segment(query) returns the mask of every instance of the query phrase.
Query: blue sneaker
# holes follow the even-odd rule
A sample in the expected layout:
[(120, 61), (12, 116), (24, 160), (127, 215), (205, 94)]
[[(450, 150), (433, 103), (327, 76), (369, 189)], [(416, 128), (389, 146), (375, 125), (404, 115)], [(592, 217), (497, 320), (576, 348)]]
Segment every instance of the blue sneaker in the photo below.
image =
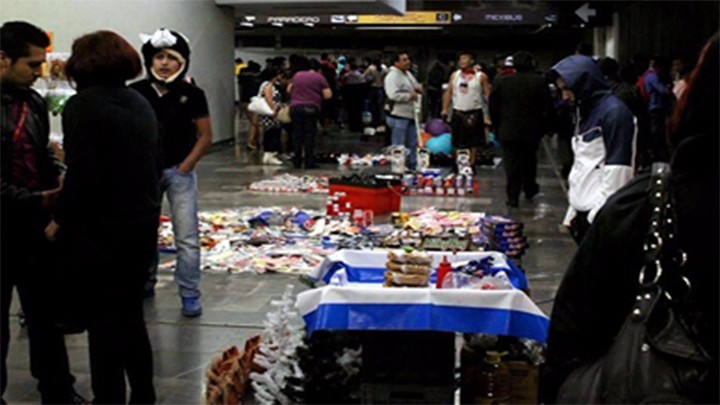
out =
[(182, 297), (182, 314), (186, 317), (196, 317), (202, 315), (202, 308), (199, 297)]

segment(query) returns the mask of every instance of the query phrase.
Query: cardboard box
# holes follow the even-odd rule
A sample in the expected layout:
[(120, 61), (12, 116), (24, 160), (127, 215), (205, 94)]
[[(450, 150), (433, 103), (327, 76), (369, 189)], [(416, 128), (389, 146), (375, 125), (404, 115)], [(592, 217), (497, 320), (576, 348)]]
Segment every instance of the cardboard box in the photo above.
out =
[(508, 361), (503, 363), (509, 367), (511, 378), (511, 404), (538, 404), (539, 396), (539, 367), (523, 361)]

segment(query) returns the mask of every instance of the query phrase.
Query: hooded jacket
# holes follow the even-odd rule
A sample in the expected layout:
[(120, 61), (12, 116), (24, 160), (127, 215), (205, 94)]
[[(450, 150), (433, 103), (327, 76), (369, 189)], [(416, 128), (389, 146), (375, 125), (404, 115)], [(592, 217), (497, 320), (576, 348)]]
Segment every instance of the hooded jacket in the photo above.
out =
[(575, 159), (569, 178), (569, 208), (563, 224), (568, 225), (578, 212), (588, 212), (588, 221), (592, 222), (597, 213), (611, 195), (623, 186), (632, 178), (634, 170), (633, 165), (635, 150), (635, 125), (632, 113), (622, 101), (611, 93), (610, 86), (604, 78), (599, 68), (591, 58), (583, 55), (573, 55), (562, 60), (551, 69), (564, 81), (567, 90), (573, 91), (577, 105), (577, 114), (575, 134), (572, 143)]

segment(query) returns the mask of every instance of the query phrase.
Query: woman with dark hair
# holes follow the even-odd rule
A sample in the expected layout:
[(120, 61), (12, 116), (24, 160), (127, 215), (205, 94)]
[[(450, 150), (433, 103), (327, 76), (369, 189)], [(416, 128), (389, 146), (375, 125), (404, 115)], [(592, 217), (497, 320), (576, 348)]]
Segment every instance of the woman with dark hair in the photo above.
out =
[(261, 80), (263, 80), (259, 90), (270, 107), (275, 113), (271, 116), (260, 116), (260, 125), (263, 129), (263, 149), (264, 151), (262, 161), (263, 165), (282, 165), (283, 163), (278, 154), (282, 151), (282, 123), (277, 119), (277, 114), (281, 107), (283, 91), (288, 81), (284, 72), (277, 66), (266, 68), (261, 74)]
[[(570, 374), (581, 365), (590, 364), (607, 352), (635, 302), (639, 284), (638, 276), (645, 260), (643, 246), (649, 228), (652, 206), (649, 193), (650, 175), (637, 177), (609, 199), (597, 216), (569, 267), (556, 296), (549, 333), (547, 366), (544, 384), (545, 403), (555, 403), (559, 389)], [(720, 127), (717, 114), (720, 110), (719, 51), (717, 33), (705, 46), (690, 77), (687, 89), (678, 103), (672, 121), (670, 143), (672, 150), (670, 188), (675, 208), (677, 233), (674, 240), (687, 257), (682, 269), (691, 286), (688, 300), (698, 310), (694, 322), (696, 343), (705, 349), (712, 361), (708, 376), (699, 385), (676, 387), (681, 394), (698, 403), (718, 403), (718, 353), (720, 306), (718, 291), (720, 268), (718, 249), (720, 245), (720, 168), (718, 154), (720, 147)]]
[[(49, 240), (57, 240), (68, 250), (70, 265), (84, 283), (79, 290), (86, 294), (87, 324), (94, 403), (126, 403), (126, 376), (131, 388), (130, 403), (151, 403), (155, 401), (152, 352), (143, 314), (143, 299), (145, 278), (157, 245), (157, 231), (160, 207), (159, 198), (158, 125), (151, 106), (139, 93), (126, 87), (125, 82), (138, 76), (142, 67), (139, 55), (125, 39), (110, 31), (97, 31), (75, 40), (66, 68), (67, 75), (77, 84), (78, 93), (67, 102), (62, 119), (67, 171), (55, 218), (45, 231)], [(98, 221), (101, 217), (108, 232), (97, 238)]]

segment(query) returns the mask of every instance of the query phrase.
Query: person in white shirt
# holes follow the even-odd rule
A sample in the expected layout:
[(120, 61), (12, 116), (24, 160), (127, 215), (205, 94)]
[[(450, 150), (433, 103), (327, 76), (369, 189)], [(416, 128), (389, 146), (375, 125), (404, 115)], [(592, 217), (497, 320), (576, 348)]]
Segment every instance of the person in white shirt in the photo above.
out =
[(490, 87), (487, 75), (474, 68), (475, 61), (473, 53), (465, 51), (460, 54), (458, 64), (460, 68), (451, 75), (443, 100), (442, 117), (448, 117), (451, 101), (452, 103), (452, 114), (451, 121), (453, 146), (456, 150), (465, 149), (470, 149), (470, 161), (474, 164), (478, 147), (484, 147), (487, 143), (485, 135), (485, 124), (490, 125), (483, 110), (487, 110), (487, 102), (490, 92)]

